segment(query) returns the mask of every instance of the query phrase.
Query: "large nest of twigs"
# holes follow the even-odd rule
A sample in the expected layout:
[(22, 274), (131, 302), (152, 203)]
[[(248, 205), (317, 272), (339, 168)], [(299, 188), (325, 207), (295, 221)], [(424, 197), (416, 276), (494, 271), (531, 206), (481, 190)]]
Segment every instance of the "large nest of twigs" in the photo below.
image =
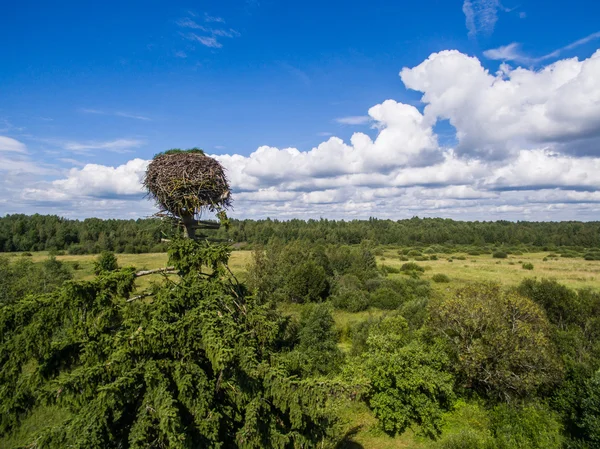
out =
[(231, 195), (229, 185), (223, 167), (217, 160), (196, 152), (178, 152), (173, 154), (160, 154), (153, 159), (147, 168), (145, 178), (143, 183), (149, 194), (165, 212), (176, 217), (199, 215), (207, 209), (212, 212), (225, 209), (231, 206)]

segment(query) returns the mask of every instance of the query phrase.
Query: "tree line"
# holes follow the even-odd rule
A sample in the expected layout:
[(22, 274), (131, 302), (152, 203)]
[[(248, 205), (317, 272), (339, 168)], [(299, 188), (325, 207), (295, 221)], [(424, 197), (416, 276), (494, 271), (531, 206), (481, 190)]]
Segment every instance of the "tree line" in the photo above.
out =
[[(358, 244), (365, 239), (377, 244), (410, 246), (419, 244), (430, 245), (438, 244), (453, 245), (525, 245), (535, 247), (553, 247), (568, 246), (584, 248), (600, 248), (600, 222), (584, 222), (570, 221), (564, 222), (456, 221), (451, 219), (414, 217), (410, 219), (396, 221), (377, 219), (344, 221), (323, 219), (317, 220), (231, 220), (228, 228), (205, 231), (208, 237), (236, 242), (245, 242), (252, 245), (265, 244), (275, 238), (285, 242), (299, 240), (333, 244)], [(0, 252), (55, 250), (68, 251), (73, 254), (98, 253), (105, 251), (132, 253), (161, 252), (166, 250), (165, 240), (170, 240), (178, 231), (169, 221), (152, 218), (132, 220), (90, 218), (83, 220), (73, 220), (51, 215), (28, 215), (16, 214), (0, 217)]]

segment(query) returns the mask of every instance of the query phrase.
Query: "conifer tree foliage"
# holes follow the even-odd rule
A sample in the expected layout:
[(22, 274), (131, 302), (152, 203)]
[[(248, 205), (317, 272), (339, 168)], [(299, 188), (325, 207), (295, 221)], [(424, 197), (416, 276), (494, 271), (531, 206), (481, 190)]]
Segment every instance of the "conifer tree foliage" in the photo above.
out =
[(325, 447), (335, 418), (329, 413), (328, 400), (343, 389), (328, 383), (289, 375), (283, 363), (287, 320), (277, 313), (270, 302), (248, 296), (245, 287), (237, 282), (227, 267), (230, 248), (186, 239), (173, 242), (168, 256), (179, 276), (167, 278), (150, 299), (131, 297), (136, 275), (133, 269), (103, 272), (92, 281), (68, 282), (55, 293), (29, 297), (0, 307), (0, 435), (4, 435), (19, 426), (20, 421), (38, 405), (52, 405), (68, 409), (72, 414), (60, 428), (48, 428), (40, 432), (31, 443), (43, 448), (265, 448), (296, 448)]

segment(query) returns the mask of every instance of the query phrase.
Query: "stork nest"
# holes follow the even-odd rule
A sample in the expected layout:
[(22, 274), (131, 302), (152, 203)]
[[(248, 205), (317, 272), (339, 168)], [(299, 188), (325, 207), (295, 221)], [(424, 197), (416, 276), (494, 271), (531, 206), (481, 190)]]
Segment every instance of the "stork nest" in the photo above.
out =
[(143, 183), (150, 197), (154, 199), (163, 211), (176, 217), (199, 215), (205, 210), (213, 212), (229, 208), (231, 204), (231, 193), (224, 169), (218, 161), (202, 154), (191, 152), (181, 152), (172, 154), (161, 154), (155, 157), (148, 166)]

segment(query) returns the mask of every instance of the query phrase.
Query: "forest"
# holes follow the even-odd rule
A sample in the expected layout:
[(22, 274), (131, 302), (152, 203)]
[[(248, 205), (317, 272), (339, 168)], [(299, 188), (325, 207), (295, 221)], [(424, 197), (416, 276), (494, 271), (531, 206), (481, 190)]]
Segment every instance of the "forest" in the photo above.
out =
[[(508, 221), (472, 222), (438, 218), (415, 218), (395, 221), (375, 219), (346, 221), (326, 220), (242, 220), (230, 219), (228, 228), (205, 231), (208, 236), (237, 243), (258, 244), (264, 245), (274, 238), (287, 242), (297, 240), (334, 244), (357, 244), (366, 239), (378, 244), (403, 246), (440, 244), (470, 245), (525, 245), (535, 247), (600, 247), (600, 222), (512, 222)], [(165, 242), (178, 232), (171, 222), (154, 218), (130, 220), (88, 218), (84, 220), (73, 220), (54, 216), (13, 214), (0, 217), (0, 252), (58, 250), (73, 254), (92, 254), (110, 250), (119, 253), (144, 253), (167, 251)]]

